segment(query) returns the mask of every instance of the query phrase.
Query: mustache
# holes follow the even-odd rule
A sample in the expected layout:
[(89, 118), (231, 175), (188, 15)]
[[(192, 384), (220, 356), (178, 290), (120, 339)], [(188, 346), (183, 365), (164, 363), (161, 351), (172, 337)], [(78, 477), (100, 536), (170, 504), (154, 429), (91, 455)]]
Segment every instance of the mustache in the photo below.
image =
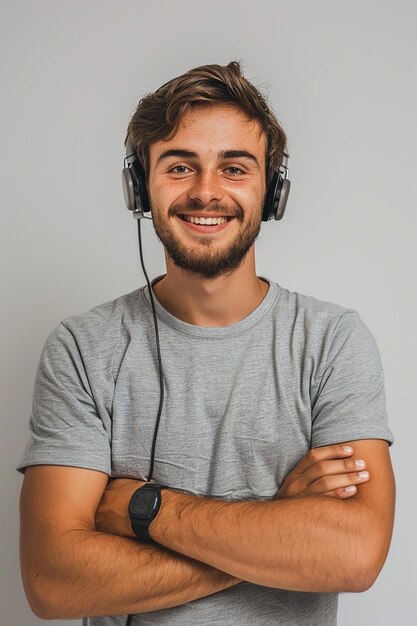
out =
[(172, 216), (185, 213), (189, 213), (194, 211), (199, 214), (206, 212), (213, 214), (233, 216), (234, 217), (241, 221), (243, 220), (243, 210), (238, 206), (229, 207), (218, 203), (211, 203), (206, 206), (197, 200), (190, 199), (188, 202), (175, 204), (168, 208), (168, 216), (172, 217)]

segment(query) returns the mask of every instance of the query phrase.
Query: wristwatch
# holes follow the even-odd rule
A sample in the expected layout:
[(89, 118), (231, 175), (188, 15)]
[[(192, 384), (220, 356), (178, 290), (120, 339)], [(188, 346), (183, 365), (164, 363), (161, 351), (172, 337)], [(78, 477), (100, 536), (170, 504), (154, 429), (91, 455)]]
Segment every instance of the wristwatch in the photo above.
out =
[(132, 528), (136, 535), (142, 542), (151, 543), (157, 543), (150, 537), (149, 530), (149, 526), (158, 514), (161, 504), (162, 499), (161, 494), (161, 489), (167, 486), (157, 483), (146, 483), (135, 491), (132, 496), (130, 501), (128, 510)]

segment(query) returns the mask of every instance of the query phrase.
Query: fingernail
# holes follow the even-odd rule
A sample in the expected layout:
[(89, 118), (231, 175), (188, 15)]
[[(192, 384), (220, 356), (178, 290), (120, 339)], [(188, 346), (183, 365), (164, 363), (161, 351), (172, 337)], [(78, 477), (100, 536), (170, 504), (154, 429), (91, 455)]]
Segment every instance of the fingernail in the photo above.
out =
[(352, 493), (356, 491), (356, 488), (353, 484), (352, 486), (349, 486), (344, 489), (344, 491), (348, 493)]
[(353, 448), (349, 446), (343, 446), (343, 450), (348, 453), (352, 452), (353, 450)]
[(367, 478), (369, 477), (369, 473), (365, 471), (361, 471), (363, 472), (359, 472), (358, 476), (361, 478)]
[(365, 467), (365, 463), (364, 460), (360, 459), (356, 459), (358, 460), (355, 460), (355, 465), (358, 467)]

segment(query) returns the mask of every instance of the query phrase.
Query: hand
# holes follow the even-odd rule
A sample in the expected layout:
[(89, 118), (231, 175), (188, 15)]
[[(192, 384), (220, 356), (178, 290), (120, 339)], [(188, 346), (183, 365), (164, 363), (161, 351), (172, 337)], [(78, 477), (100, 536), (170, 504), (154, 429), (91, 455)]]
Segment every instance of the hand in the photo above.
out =
[(122, 478), (110, 479), (104, 492), (96, 512), (95, 518), (97, 531), (128, 537), (137, 538), (132, 529), (128, 512), (128, 508), (131, 497), (135, 491), (145, 483), (145, 481)]
[[(285, 478), (274, 498), (281, 498), (302, 497), (314, 495), (325, 495), (343, 499), (354, 496), (357, 490), (356, 485), (360, 484), (369, 480), (369, 475), (361, 477), (359, 473), (364, 471), (366, 463), (362, 460), (363, 466), (356, 465), (352, 456), (354, 451), (349, 452), (344, 450), (343, 444), (335, 444), (311, 449), (292, 470)], [(346, 487), (355, 487), (350, 491), (345, 491)]]

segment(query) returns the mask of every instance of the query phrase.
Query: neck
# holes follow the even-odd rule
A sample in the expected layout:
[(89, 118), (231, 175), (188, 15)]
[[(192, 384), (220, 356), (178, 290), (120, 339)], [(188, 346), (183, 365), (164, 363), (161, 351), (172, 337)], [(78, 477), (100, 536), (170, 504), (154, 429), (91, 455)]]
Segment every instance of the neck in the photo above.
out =
[(161, 305), (170, 313), (182, 321), (195, 325), (208, 327), (225, 326), (233, 324), (244, 318), (257, 308), (265, 296), (268, 290), (268, 283), (256, 276), (253, 246), (239, 267), (229, 274), (213, 279), (205, 279), (185, 271), (173, 264), (170, 259), (166, 257), (167, 274), (153, 286), (153, 291)]

